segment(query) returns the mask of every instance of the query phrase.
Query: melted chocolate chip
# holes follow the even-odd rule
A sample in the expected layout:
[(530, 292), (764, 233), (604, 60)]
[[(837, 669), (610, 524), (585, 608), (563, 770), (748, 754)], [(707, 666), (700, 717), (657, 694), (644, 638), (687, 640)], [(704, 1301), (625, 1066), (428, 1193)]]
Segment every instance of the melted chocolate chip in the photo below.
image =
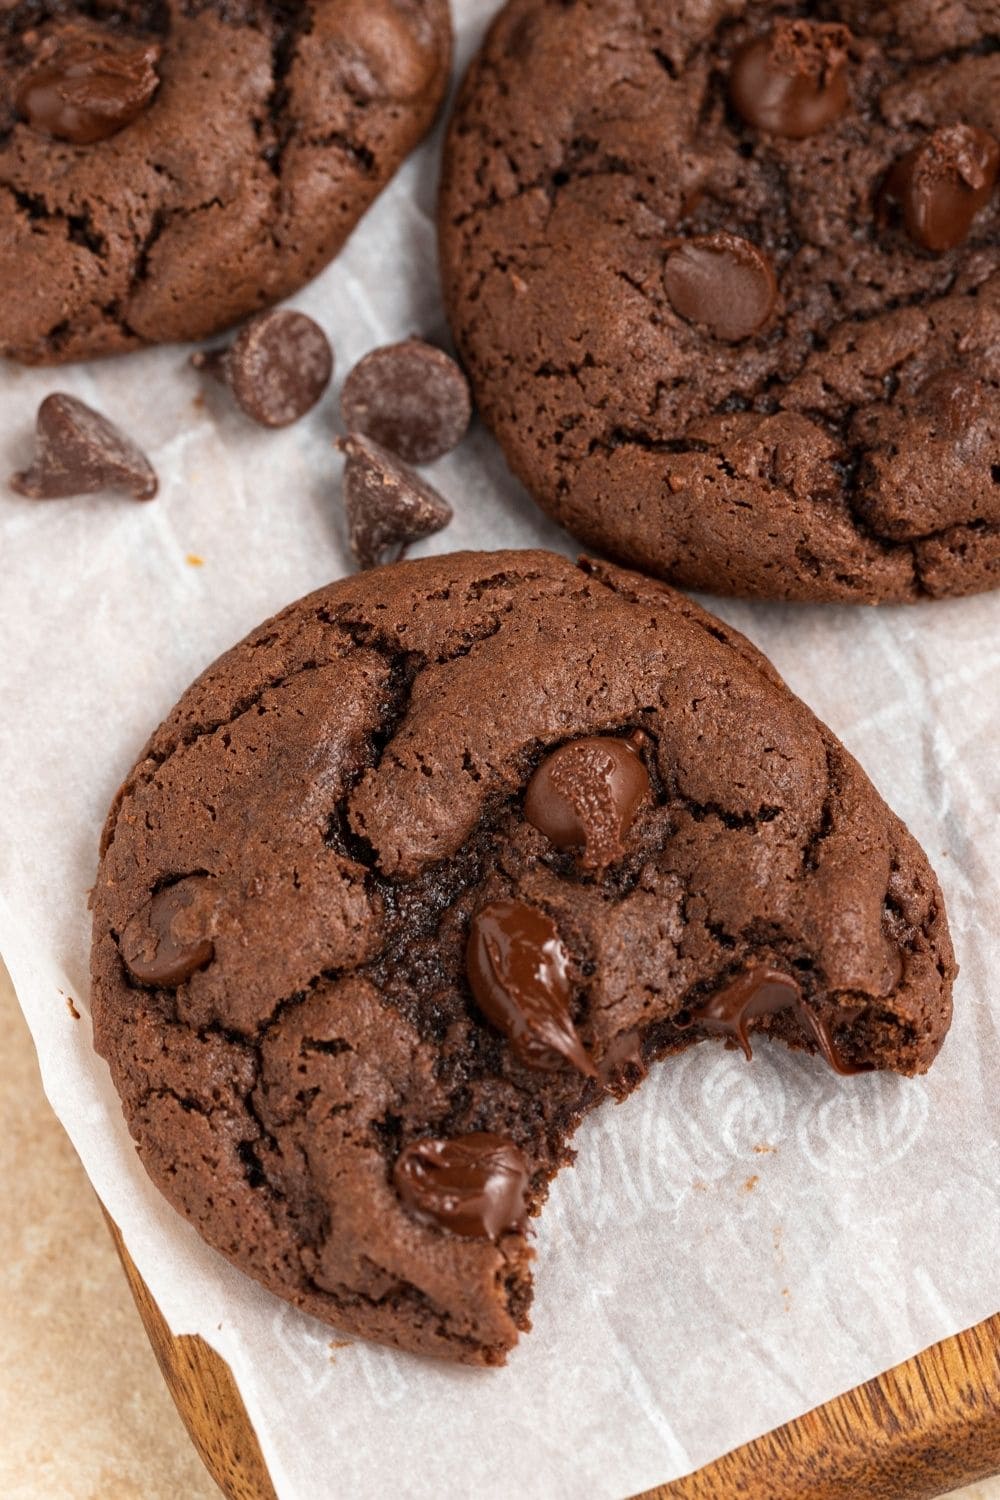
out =
[(524, 800), (524, 817), (559, 849), (579, 848), (582, 867), (600, 871), (623, 856), (625, 839), (650, 788), (649, 775), (639, 753), (640, 738), (586, 737), (560, 747), (541, 763), (530, 780)]
[(9, 484), (17, 493), (33, 499), (65, 498), (107, 490), (123, 490), (139, 500), (153, 499), (159, 487), (156, 474), (138, 446), (102, 415), (70, 395), (55, 392), (43, 400), (36, 417), (36, 448), (34, 461), (28, 469), (12, 476)]
[(569, 958), (552, 918), (536, 908), (517, 901), (500, 901), (484, 907), (472, 920), (467, 950), (467, 971), (472, 992), (483, 1014), (507, 1037), (516, 1056), (528, 1066), (550, 1071), (567, 1061), (588, 1077), (597, 1076), (569, 1014), (572, 995), (568, 972)]
[(205, 935), (203, 914), (194, 905), (201, 879), (195, 878), (179, 882), (158, 892), (146, 907), (134, 916), (121, 934), (120, 949), (127, 968), (134, 978), (144, 985), (172, 988), (184, 983), (197, 971), (207, 966), (214, 959), (214, 943)]
[(333, 351), (322, 329), (310, 317), (292, 310), (273, 310), (261, 314), (245, 326), (228, 349), (197, 352), (190, 357), (192, 365), (226, 384), (242, 411), (254, 421), (268, 428), (284, 427), (298, 420), (316, 404), (329, 384), (334, 368)]
[(848, 104), (847, 61), (850, 33), (843, 25), (784, 19), (777, 21), (766, 37), (749, 41), (735, 56), (729, 79), (729, 95), (734, 109), (750, 126), (789, 139), (802, 139), (814, 135), (839, 118)]
[(986, 131), (960, 123), (938, 129), (898, 160), (888, 172), (879, 195), (878, 216), (884, 224), (898, 211), (910, 238), (921, 247), (937, 254), (959, 246), (967, 238), (976, 214), (985, 206), (993, 191), (1000, 167), (1000, 143)]
[[(800, 987), (794, 979), (778, 970), (762, 966), (746, 972), (698, 1006), (689, 1009), (686, 1025), (697, 1024), (710, 1031), (720, 1033), (737, 1041), (749, 1060), (752, 1056), (748, 1033), (749, 1021), (762, 1016), (791, 1009), (831, 1068), (840, 1075), (847, 1076), (870, 1070), (869, 1065), (851, 1063), (842, 1058), (835, 1047), (830, 1029), (822, 1019), (803, 999)], [(842, 1011), (843, 1020), (848, 1023), (856, 1020), (862, 1007)]]
[(726, 342), (737, 342), (759, 330), (770, 316), (776, 302), (777, 286), (770, 260), (757, 246), (742, 238), (724, 231), (670, 243), (664, 270), (665, 289), (674, 311), (687, 321), (705, 326), (714, 337)]
[(523, 1230), (527, 1218), (526, 1193), (529, 1171), (523, 1154), (513, 1142), (499, 1135), (481, 1132), (446, 1140), (424, 1139), (404, 1148), (394, 1167), (393, 1180), (402, 1201), (418, 1218), (438, 1225), (459, 1236), (496, 1239), (507, 1230)]
[(159, 82), (156, 66), (161, 52), (157, 43), (132, 39), (117, 33), (70, 26), (43, 41), (33, 64), (16, 89), (15, 105), (18, 115), (37, 131), (74, 145), (90, 145), (112, 136), (132, 122), (150, 104)]
[(419, 339), (414, 338), (372, 351), (355, 366), (345, 381), (341, 396), (341, 411), (348, 430), (364, 434), (410, 463), (428, 463), (453, 449), (465, 433), (471, 417), (471, 400), (468, 383), (460, 367), (447, 354)]
[(598, 1072), (601, 1083), (612, 1092), (629, 1089), (644, 1078), (648, 1071), (642, 1052), (642, 1035), (639, 1029), (630, 1029), (621, 1033), (611, 1041), (602, 1054), (598, 1067)]
[(450, 506), (437, 491), (394, 455), (362, 435), (352, 434), (337, 445), (347, 458), (343, 482), (343, 499), (352, 550), (362, 568), (375, 567), (389, 553), (398, 558), (408, 544), (440, 530), (450, 522), (453, 513)]

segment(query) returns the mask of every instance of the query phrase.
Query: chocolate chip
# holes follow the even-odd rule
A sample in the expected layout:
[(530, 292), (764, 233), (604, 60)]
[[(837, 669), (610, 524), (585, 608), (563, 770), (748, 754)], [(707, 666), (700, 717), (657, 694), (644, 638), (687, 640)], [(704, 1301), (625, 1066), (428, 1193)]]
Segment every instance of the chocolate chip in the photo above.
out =
[(929, 420), (929, 427), (937, 433), (957, 440), (965, 436), (984, 413), (986, 401), (983, 385), (972, 374), (954, 367), (949, 367), (936, 372), (925, 381), (916, 394), (916, 407)]
[(526, 1192), (529, 1174), (527, 1160), (511, 1140), (495, 1134), (479, 1132), (446, 1140), (428, 1139), (418, 1141), (405, 1148), (395, 1163), (393, 1180), (402, 1201), (419, 1219), (439, 1225), (459, 1236), (497, 1240), (504, 1231), (523, 1230), (527, 1217)]
[(409, 544), (440, 530), (450, 522), (453, 513), (450, 506), (436, 490), (387, 450), (362, 435), (353, 434), (336, 444), (347, 460), (343, 480), (343, 499), (352, 550), (362, 568), (370, 568), (385, 560), (384, 554), (391, 552), (398, 558)]
[(156, 66), (161, 52), (158, 43), (129, 38), (119, 33), (70, 25), (43, 40), (33, 64), (16, 89), (15, 104), (18, 115), (37, 131), (75, 145), (89, 145), (112, 136), (133, 121), (150, 104), (159, 82)]
[(664, 272), (664, 284), (671, 304), (677, 314), (692, 323), (704, 325), (717, 339), (735, 343), (762, 328), (774, 308), (777, 292), (775, 277), (769, 258), (753, 243), (721, 230), (710, 235), (670, 242)]
[(465, 433), (471, 417), (471, 401), (468, 383), (459, 366), (444, 352), (414, 337), (406, 341), (374, 350), (362, 359), (346, 378), (341, 395), (341, 409), (346, 428), (369, 437), (411, 463), (428, 463), (453, 449)]
[(777, 21), (766, 37), (751, 40), (735, 55), (729, 78), (729, 94), (733, 107), (746, 122), (757, 129), (790, 139), (803, 139), (819, 132), (842, 114), (848, 102), (847, 62), (850, 33), (844, 25), (815, 23), (805, 20), (784, 19)]
[(74, 397), (55, 392), (42, 401), (36, 419), (36, 448), (34, 461), (28, 469), (10, 477), (11, 487), (19, 494), (35, 499), (64, 498), (106, 490), (123, 490), (139, 500), (152, 500), (158, 489), (157, 476), (142, 451), (110, 421)]
[(565, 1059), (589, 1078), (596, 1074), (570, 1016), (571, 988), (568, 972), (569, 958), (554, 922), (546, 913), (526, 904), (510, 900), (496, 902), (481, 909), (472, 920), (467, 950), (467, 970), (472, 993), (485, 1016), (507, 1037), (516, 1056), (529, 1067), (550, 1070), (560, 1067)]
[[(753, 1057), (747, 1029), (751, 1019), (792, 1009), (800, 1025), (834, 1071), (844, 1077), (871, 1070), (869, 1064), (847, 1062), (837, 1051), (830, 1029), (816, 1011), (804, 1001), (800, 987), (795, 979), (773, 968), (759, 966), (741, 975), (696, 1007), (688, 1007), (686, 1025), (697, 1024), (709, 1031), (720, 1033), (738, 1042), (748, 1059)], [(854, 1022), (860, 1013), (858, 1009), (843, 1011), (844, 1022)]]
[(167, 887), (153, 896), (149, 904), (131, 919), (122, 933), (120, 948), (126, 966), (134, 978), (144, 985), (173, 988), (188, 980), (194, 973), (211, 963), (214, 957), (214, 945), (204, 932), (204, 911), (195, 901), (203, 879), (195, 877)]
[(878, 217), (885, 224), (898, 212), (911, 239), (921, 247), (937, 254), (959, 246), (968, 236), (974, 217), (990, 198), (1000, 169), (1000, 144), (989, 132), (960, 123), (938, 129), (897, 161), (888, 172), (879, 194)]
[(332, 349), (324, 332), (310, 317), (293, 310), (270, 310), (259, 315), (245, 326), (228, 349), (195, 352), (191, 357), (191, 365), (227, 385), (240, 409), (254, 421), (268, 428), (284, 427), (298, 420), (318, 402), (331, 380), (334, 363)]
[(579, 848), (581, 866), (599, 871), (622, 857), (626, 837), (644, 800), (649, 796), (650, 780), (640, 753), (640, 737), (629, 739), (606, 737), (586, 737), (562, 746), (542, 761), (528, 784), (524, 805), (525, 819), (539, 829), (558, 849)]

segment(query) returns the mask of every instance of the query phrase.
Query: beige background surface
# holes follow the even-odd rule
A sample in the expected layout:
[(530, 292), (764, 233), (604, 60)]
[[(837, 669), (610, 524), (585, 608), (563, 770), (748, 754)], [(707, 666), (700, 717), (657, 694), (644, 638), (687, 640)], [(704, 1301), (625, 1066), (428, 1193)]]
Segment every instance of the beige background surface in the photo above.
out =
[[(0, 1495), (6, 1500), (218, 1500), (219, 1494), (190, 1445), (162, 1381), (108, 1237), (98, 1205), (69, 1141), (49, 1110), (42, 1092), (32, 1045), (5, 972), (0, 965), (0, 1111), (6, 1124), (0, 1135), (0, 1179), (5, 1185), (6, 1212), (0, 1216)], [(960, 1492), (963, 1500), (1000, 1500), (999, 1478)]]

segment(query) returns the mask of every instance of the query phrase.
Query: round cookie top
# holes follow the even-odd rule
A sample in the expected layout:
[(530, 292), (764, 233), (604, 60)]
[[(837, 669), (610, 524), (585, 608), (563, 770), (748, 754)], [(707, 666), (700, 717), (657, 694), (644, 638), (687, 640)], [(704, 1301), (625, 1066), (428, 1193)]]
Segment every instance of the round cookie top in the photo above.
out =
[(361, 215), (429, 126), (446, 88), (452, 46), (447, 0), (198, 0), (15, 0), (0, 12), (0, 352), (33, 363), (60, 362), (161, 342), (205, 337), (295, 291), (334, 256)]
[(702, 0), (670, 6), (656, 0), (511, 0), (496, 21), (462, 88), (448, 134), (440, 213), (445, 292), (454, 333), (481, 409), (517, 474), (544, 508), (589, 545), (674, 582), (719, 593), (866, 602), (968, 594), (1000, 583), (1000, 9), (990, 0), (834, 0), (817, 6)]
[(524, 1327), (531, 1294), (526, 1216), (538, 1210), (582, 1113), (637, 1086), (652, 1061), (712, 1035), (747, 1047), (755, 1029), (822, 1054), (816, 1068), (925, 1070), (947, 1031), (954, 967), (940, 892), (922, 853), (846, 752), (745, 640), (678, 594), (638, 576), (537, 551), (447, 556), (371, 571), (318, 591), (264, 625), (202, 675), (150, 740), (110, 812), (94, 894), (93, 1023), (144, 1164), (159, 1187), (213, 1245), (276, 1292), (340, 1327), (392, 1344), (474, 1363), (499, 1363)]

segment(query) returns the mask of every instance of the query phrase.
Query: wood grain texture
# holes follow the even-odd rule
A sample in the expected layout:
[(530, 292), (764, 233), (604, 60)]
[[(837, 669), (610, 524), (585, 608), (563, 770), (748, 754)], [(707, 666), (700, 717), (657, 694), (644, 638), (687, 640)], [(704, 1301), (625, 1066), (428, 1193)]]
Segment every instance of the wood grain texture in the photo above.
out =
[(224, 1360), (199, 1336), (173, 1336), (132, 1261), (117, 1227), (105, 1212), (109, 1228), (139, 1312), (170, 1393), (197, 1450), (227, 1500), (277, 1500), (258, 1441), (230, 1371)]
[[(716, 1461), (687, 1478), (652, 1489), (636, 1500), (805, 1500), (930, 1500), (946, 1491), (1000, 1471), (1000, 1313)], [(200, 1337), (173, 1337), (131, 1260), (115, 1224), (107, 1220), (141, 1316), (169, 1388), (195, 1446), (228, 1500), (277, 1500), (255, 1434), (227, 1365)]]

